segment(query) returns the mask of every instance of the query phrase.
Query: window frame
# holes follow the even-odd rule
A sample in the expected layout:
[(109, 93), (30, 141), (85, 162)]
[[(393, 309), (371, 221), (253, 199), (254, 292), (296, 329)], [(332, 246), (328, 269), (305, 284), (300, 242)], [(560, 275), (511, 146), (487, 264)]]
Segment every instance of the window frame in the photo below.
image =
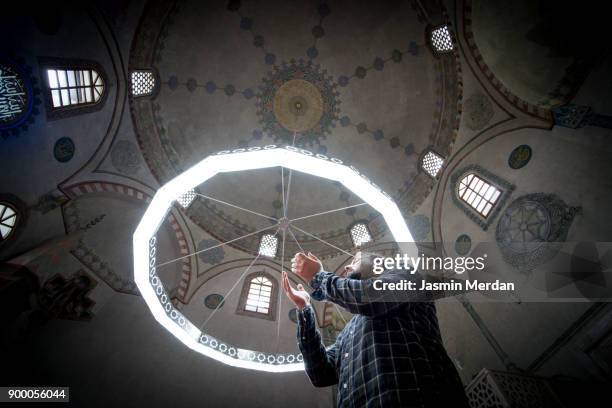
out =
[[(434, 26), (429, 25), (426, 29), (426, 41), (433, 55), (440, 56), (454, 53), (457, 47), (457, 41), (453, 31), (450, 23), (444, 22), (445, 23), (438, 24)], [(432, 36), (434, 31), (439, 29), (446, 26), (453, 46), (450, 50), (438, 50), (433, 42)]]
[[(251, 273), (244, 278), (243, 284), (240, 297), (236, 311), (238, 315), (253, 317), (274, 321), (276, 320), (278, 300), (278, 281), (269, 273), (263, 270)], [(270, 302), (267, 314), (255, 311), (246, 310), (247, 301), (253, 279), (263, 277), (269, 280), (272, 285), (270, 298)]]
[(28, 220), (29, 210), (27, 205), (16, 196), (12, 194), (0, 193), (0, 202), (9, 206), (15, 211), (16, 217), (14, 226), (6, 239), (0, 239), (0, 249), (3, 249), (16, 242)]
[[(18, 226), (21, 221), (21, 217), (19, 212), (17, 208), (11, 203), (7, 201), (0, 201), (0, 222), (4, 226), (9, 229), (7, 236), (3, 237), (0, 232), (0, 242), (5, 242), (12, 238), (13, 235)], [(9, 218), (14, 218), (13, 225), (3, 224), (4, 216), (7, 210), (14, 212)]]
[[(148, 99), (154, 99), (158, 95), (160, 87), (160, 81), (158, 71), (153, 67), (141, 67), (137, 68), (131, 68), (128, 72), (128, 94), (130, 98), (135, 99), (147, 98)], [(153, 89), (149, 93), (136, 95), (133, 94), (132, 74), (138, 72), (151, 73), (154, 83)]]
[[(361, 248), (361, 247), (370, 243), (374, 242), (374, 237), (369, 227), (368, 221), (364, 220), (356, 220), (356, 221), (350, 224), (348, 228), (348, 233), (350, 237), (351, 242), (354, 248)], [(370, 241), (364, 242), (359, 245), (360, 246), (356, 245), (353, 235), (352, 231), (355, 226), (360, 225), (358, 224), (362, 224), (366, 229), (366, 230), (370, 237)]]
[[(39, 57), (38, 59), (42, 81), (44, 85), (44, 91), (43, 91), (46, 109), (47, 119), (52, 120), (60, 119), (72, 116), (99, 111), (104, 105), (107, 99), (109, 89), (109, 85), (108, 77), (101, 65), (94, 61), (77, 59), (68, 59), (49, 57)], [(92, 70), (96, 71), (102, 80), (103, 86), (103, 90), (99, 100), (91, 103), (78, 104), (56, 107), (53, 105), (52, 91), (47, 72), (49, 69), (62, 70), (72, 70), (76, 71), (83, 70)]]
[[(278, 256), (279, 246), (279, 241), (278, 237), (274, 234), (270, 233), (266, 233), (259, 236), (259, 243), (257, 251), (258, 255), (267, 259), (273, 259), (277, 257)], [(276, 246), (274, 255), (270, 255), (262, 254), (260, 253), (262, 241), (263, 240), (265, 236), (271, 236), (276, 239)]]
[[(436, 150), (430, 147), (426, 148), (419, 158), (418, 163), (418, 167), (419, 171), (424, 173), (433, 180), (437, 180), (444, 171), (446, 164), (446, 158)], [(427, 171), (426, 171), (423, 165), (423, 162), (428, 153), (432, 153), (442, 159), (442, 164), (436, 175), (437, 176), (433, 176)]]
[[(477, 165), (472, 165), (463, 168), (452, 175), (450, 185), (453, 201), (469, 218), (486, 231), (496, 218), (504, 207), (515, 188), (515, 186), (507, 181), (496, 175)], [(463, 179), (470, 174), (473, 174), (485, 182), (499, 190), (500, 194), (496, 202), (491, 209), (487, 216), (484, 216), (469, 204), (463, 198), (459, 196), (459, 188)]]
[[(198, 194), (194, 188), (191, 189), (187, 191), (186, 191), (180, 195), (176, 198), (176, 202), (179, 208), (184, 209), (182, 210), (187, 211), (191, 206), (196, 201)], [(185, 202), (188, 201), (188, 203)]]

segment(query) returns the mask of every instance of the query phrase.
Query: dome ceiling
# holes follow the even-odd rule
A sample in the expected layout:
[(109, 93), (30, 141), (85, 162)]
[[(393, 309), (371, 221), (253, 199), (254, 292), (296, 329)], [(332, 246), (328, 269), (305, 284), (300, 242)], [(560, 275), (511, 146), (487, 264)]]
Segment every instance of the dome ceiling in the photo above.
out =
[[(131, 99), (132, 115), (143, 155), (161, 185), (212, 153), (226, 149), (273, 144), (292, 144), (340, 159), (358, 169), (396, 199), (406, 215), (422, 202), (433, 184), (431, 179), (417, 168), (420, 155), (429, 147), (447, 156), (455, 135), (460, 86), (454, 54), (435, 57), (424, 43), (426, 24), (408, 2), (333, 2), (330, 6), (314, 2), (219, 2), (184, 1), (177, 5), (153, 1), (146, 9), (133, 44), (130, 59), (130, 69), (153, 67), (158, 73), (162, 85), (153, 99), (141, 98)], [(276, 218), (282, 216), (281, 169), (267, 169), (246, 173), (220, 175), (197, 189), (199, 193)], [(218, 239), (226, 241), (272, 225), (272, 221), (199, 196), (186, 212), (193, 220)], [(302, 174), (293, 173), (287, 217), (293, 218), (361, 203), (343, 186)], [(375, 237), (382, 234), (386, 228), (372, 208), (364, 206), (302, 220), (297, 226), (342, 248), (352, 247), (347, 228), (357, 220), (367, 220)], [(318, 242), (303, 234), (297, 235), (304, 248), (331, 255), (334, 249), (318, 247)], [(234, 243), (243, 250), (256, 251), (259, 238), (254, 236)], [(285, 187), (290, 181), (285, 171)], [(287, 254), (298, 248), (289, 246)]]
[[(597, 13), (597, 2), (587, 2), (576, 8), (556, 7), (557, 3), (550, 0), (526, 0), (506, 1), (474, 0), (466, 4), (470, 9), (470, 19), (475, 40), (484, 60), (490, 69), (514, 94), (530, 103), (547, 108), (563, 105), (572, 99), (592, 68), (599, 62), (608, 48), (607, 13)], [(516, 61), (521, 61), (518, 70)]]

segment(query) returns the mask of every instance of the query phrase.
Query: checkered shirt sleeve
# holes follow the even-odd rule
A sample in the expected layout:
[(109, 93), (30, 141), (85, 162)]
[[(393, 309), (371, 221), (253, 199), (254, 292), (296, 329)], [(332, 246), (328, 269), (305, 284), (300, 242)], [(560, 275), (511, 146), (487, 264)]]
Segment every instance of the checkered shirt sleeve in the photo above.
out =
[(316, 318), (312, 306), (307, 306), (298, 312), (298, 345), (304, 358), (305, 370), (313, 385), (317, 387), (323, 387), (332, 385), (338, 383), (337, 358), (337, 344), (341, 339), (340, 335), (334, 344), (326, 348), (323, 344), (320, 334), (316, 326)]
[[(316, 319), (311, 305), (298, 313), (298, 344), (304, 358), (305, 370), (313, 385), (321, 387), (338, 384), (337, 406), (354, 408), (403, 407), (469, 407), (460, 378), (442, 343), (434, 303), (429, 301), (409, 302), (395, 301), (371, 290), (371, 282), (339, 277), (329, 272), (319, 272), (311, 283), (324, 299), (336, 303), (355, 314), (341, 332), (332, 346), (325, 347), (316, 326)], [(397, 279), (391, 273), (378, 279)]]

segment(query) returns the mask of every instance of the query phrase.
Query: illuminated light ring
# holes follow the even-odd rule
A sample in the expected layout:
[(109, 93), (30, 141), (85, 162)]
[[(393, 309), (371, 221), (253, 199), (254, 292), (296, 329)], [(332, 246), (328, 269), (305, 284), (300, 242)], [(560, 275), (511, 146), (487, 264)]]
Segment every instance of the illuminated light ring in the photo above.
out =
[(204, 333), (200, 329), (187, 319), (169, 302), (162, 304), (160, 299), (163, 294), (167, 295), (163, 286), (156, 273), (156, 262), (155, 255), (156, 233), (176, 198), (220, 173), (251, 170), (274, 167), (283, 167), (341, 183), (349, 190), (380, 213), (383, 217), (393, 237), (402, 251), (413, 257), (418, 257), (418, 252), (411, 234), (399, 209), (390, 197), (368, 179), (359, 173), (356, 168), (347, 166), (340, 160), (289, 146), (282, 148), (271, 144), (260, 148), (251, 148), (220, 152), (206, 158), (163, 186), (157, 191), (133, 235), (134, 255), (134, 278), (140, 292), (156, 320), (183, 343), (193, 350), (230, 366), (272, 372), (283, 372), (300, 371), (304, 369), (302, 354), (289, 354), (285, 357), (267, 358), (266, 354), (260, 352), (241, 349), (232, 356), (219, 350), (218, 345), (223, 343)]

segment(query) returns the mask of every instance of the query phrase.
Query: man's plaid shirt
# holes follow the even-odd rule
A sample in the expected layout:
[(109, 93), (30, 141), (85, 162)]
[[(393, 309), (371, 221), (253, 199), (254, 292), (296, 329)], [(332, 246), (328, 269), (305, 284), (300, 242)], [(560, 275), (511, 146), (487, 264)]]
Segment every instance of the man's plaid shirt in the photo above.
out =
[[(443, 346), (438, 325), (435, 306), (431, 301), (408, 302), (378, 298), (372, 290), (373, 279), (361, 280), (344, 278), (331, 273), (322, 271), (315, 276), (310, 285), (315, 289), (314, 298), (329, 300), (355, 314), (338, 336), (335, 343), (327, 348), (323, 345), (312, 306), (308, 306), (298, 313), (298, 344), (303, 355), (306, 372), (314, 386), (323, 387), (338, 384), (337, 403), (338, 407), (467, 407), (468, 403), (458, 374)], [(377, 279), (384, 281), (416, 278), (404, 272), (387, 271)]]

